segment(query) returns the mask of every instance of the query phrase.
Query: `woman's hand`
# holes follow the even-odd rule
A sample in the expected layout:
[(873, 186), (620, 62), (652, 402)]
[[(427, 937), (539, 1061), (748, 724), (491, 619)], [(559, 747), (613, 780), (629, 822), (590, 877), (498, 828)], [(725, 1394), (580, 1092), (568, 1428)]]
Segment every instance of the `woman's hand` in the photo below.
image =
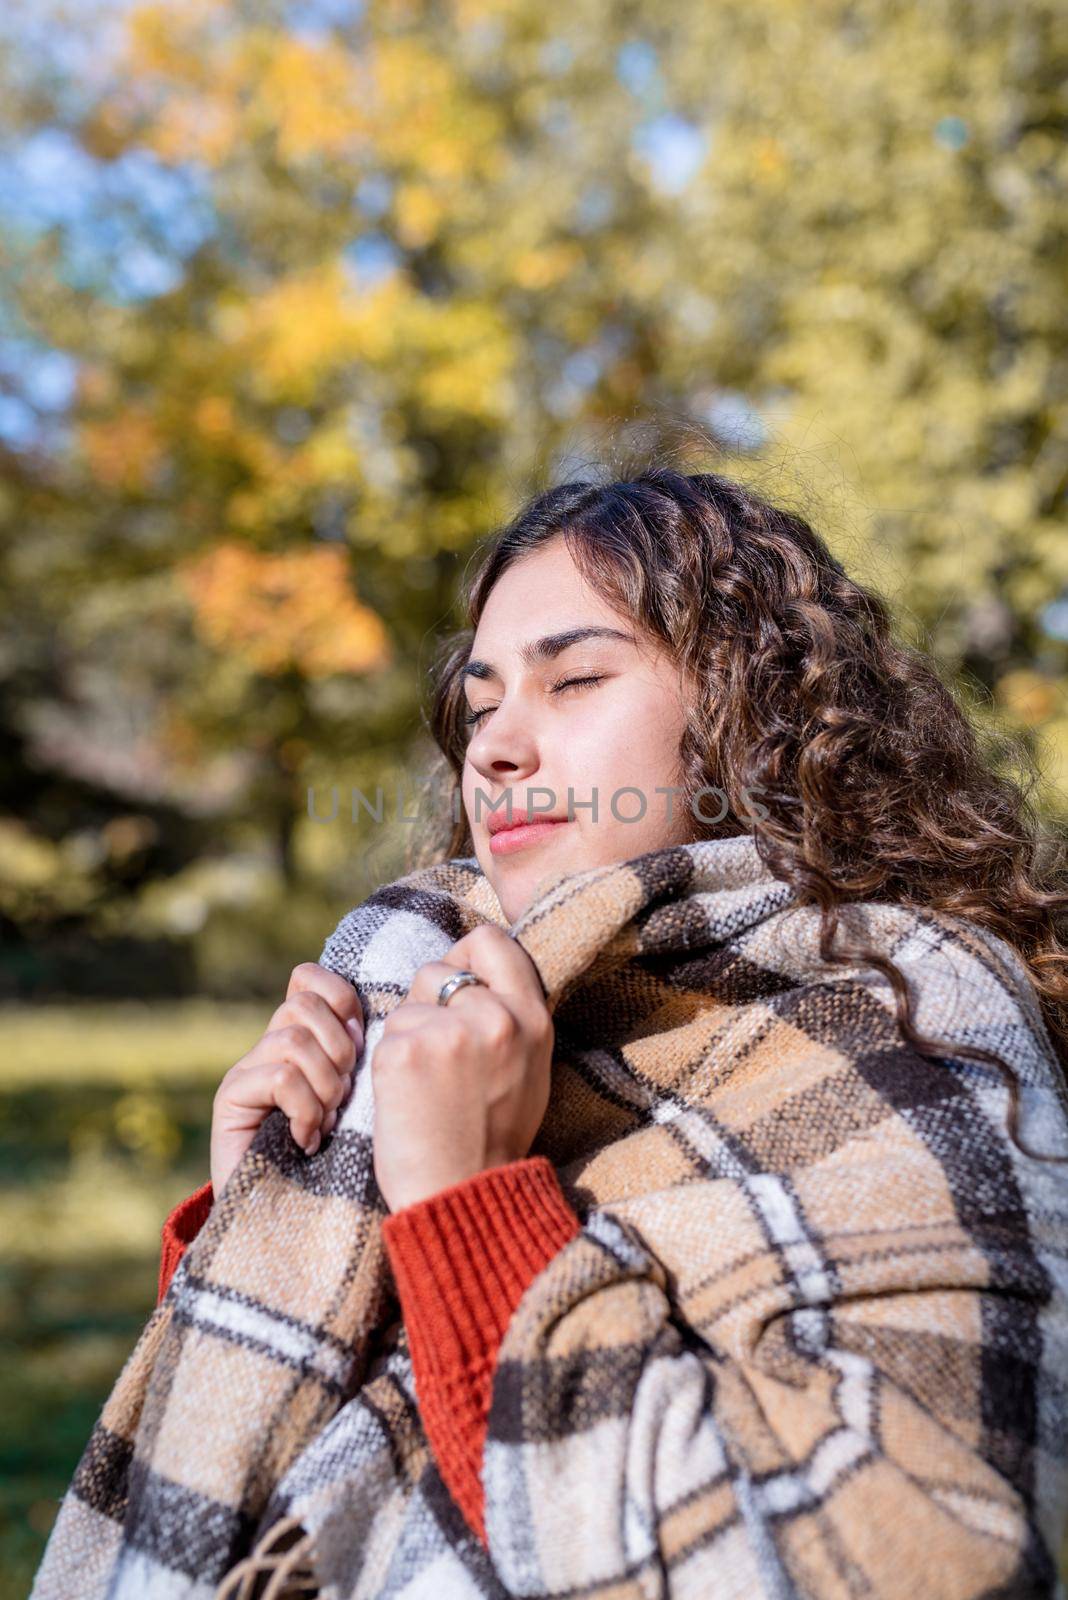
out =
[[(443, 958), (420, 967), (404, 1000), (389, 1014), (371, 1060), (374, 1107), (374, 1169), (381, 1193), (392, 1212), (488, 1168), (523, 1158), (528, 1152), (547, 1109), (555, 1032), (534, 963), (513, 938), (494, 924), (481, 925), (455, 943)], [(459, 969), (473, 969), (489, 987), (470, 985), (458, 989), (443, 1007), (436, 1001), (442, 982)]]
[(210, 1147), (211, 1182), (216, 1199), (271, 1109), (277, 1106), (286, 1113), (294, 1140), (310, 1155), (336, 1123), (337, 1109), (350, 1088), (353, 1068), (365, 1042), (360, 998), (350, 983), (317, 963), (305, 962), (292, 969), (285, 1000), (272, 1015), (267, 1029), (253, 1047), (225, 1074), (214, 1097)]

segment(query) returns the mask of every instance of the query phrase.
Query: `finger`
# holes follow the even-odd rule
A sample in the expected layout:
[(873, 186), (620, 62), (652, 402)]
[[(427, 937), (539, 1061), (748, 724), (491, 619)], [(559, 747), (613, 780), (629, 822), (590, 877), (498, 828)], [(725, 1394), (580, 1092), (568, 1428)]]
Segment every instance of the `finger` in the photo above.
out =
[(257, 1069), (264, 1065), (292, 1065), (306, 1077), (310, 1087), (321, 1103), (324, 1112), (339, 1105), (350, 1087), (352, 1075), (349, 1071), (340, 1072), (312, 1032), (298, 1022), (267, 1031), (250, 1054), (250, 1064)]
[(229, 1098), (234, 1106), (244, 1104), (259, 1109), (279, 1107), (288, 1120), (293, 1138), (302, 1148), (306, 1148), (320, 1131), (327, 1110), (306, 1075), (296, 1063), (275, 1057), (252, 1066), (238, 1076)]
[(477, 927), (455, 943), (447, 953), (447, 960), (469, 968), (485, 978), (491, 987), (502, 993), (511, 993), (544, 1002), (545, 992), (541, 977), (531, 957), (515, 937), (493, 924), (484, 924)]
[[(440, 961), (427, 963), (417, 971), (408, 995), (419, 1001), (436, 1000), (441, 985), (453, 970), (473, 970), (489, 987), (501, 995), (510, 994), (522, 999), (544, 1003), (544, 989), (532, 959), (513, 937), (493, 924), (484, 924), (473, 930), (454, 944)], [(460, 1003), (464, 996), (458, 991), (448, 1004)]]
[(298, 991), (280, 1005), (271, 1020), (270, 1031), (292, 1025), (303, 1027), (310, 1031), (339, 1073), (352, 1071), (358, 1055), (363, 1047), (362, 1035), (357, 1042), (320, 992), (310, 989)]
[[(416, 973), (403, 1002), (392, 1015), (399, 1015), (415, 1008), (430, 1007), (439, 1012), (444, 1009), (438, 997), (443, 984), (461, 970), (478, 970), (471, 966), (453, 962), (451, 956), (425, 963)], [(446, 1003), (446, 1007), (455, 1007), (461, 1003), (470, 1004), (473, 998), (493, 987), (483, 974), (479, 973), (483, 983), (476, 985), (468, 982), (455, 988)]]
[(442, 1019), (444, 1008), (434, 1003), (407, 1000), (392, 1010), (386, 1019), (382, 1036), (394, 1035), (415, 1031), (437, 1024)]
[(362, 1049), (364, 1034), (364, 1019), (360, 998), (354, 986), (345, 978), (318, 963), (305, 961), (292, 969), (286, 996), (287, 1000), (299, 993), (309, 992), (319, 995), (343, 1024), (354, 1022), (353, 1036), (357, 1038), (357, 1049)]
[[(523, 1027), (526, 1002), (499, 995), (487, 987), (479, 985), (464, 988), (467, 1000), (462, 1021), (465, 1039), (469, 1042), (482, 1039), (490, 1043), (500, 1038), (500, 1030), (503, 1024), (510, 1030), (512, 1024)], [(446, 1012), (458, 1005), (459, 993), (445, 1008), (435, 1003), (409, 1001), (394, 1008), (386, 1020), (382, 1043), (415, 1033), (422, 1033), (448, 1026), (454, 1029), (457, 1025), (456, 1018), (448, 1019)]]

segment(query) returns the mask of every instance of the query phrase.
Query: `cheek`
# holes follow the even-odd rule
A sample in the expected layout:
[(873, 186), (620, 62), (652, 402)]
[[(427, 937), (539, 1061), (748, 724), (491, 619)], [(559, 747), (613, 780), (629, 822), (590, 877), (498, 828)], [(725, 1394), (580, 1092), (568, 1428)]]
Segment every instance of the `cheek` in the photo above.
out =
[(609, 701), (607, 697), (582, 725), (569, 730), (567, 771), (579, 773), (578, 779), (569, 777), (568, 782), (597, 784), (606, 799), (618, 787), (636, 787), (646, 792), (651, 805), (656, 799), (655, 786), (670, 783), (677, 757), (678, 739), (669, 710), (673, 710), (662, 694), (651, 692), (643, 696)]
[(479, 788), (488, 793), (492, 786), (490, 781), (482, 775), (466, 758), (461, 777), (461, 793), (465, 803), (473, 803), (476, 792)]
[(473, 822), (476, 791), (480, 785), (484, 791), (488, 792), (489, 786), (486, 781), (470, 764), (465, 762), (461, 780), (461, 793), (460, 800), (464, 816), (473, 827)]

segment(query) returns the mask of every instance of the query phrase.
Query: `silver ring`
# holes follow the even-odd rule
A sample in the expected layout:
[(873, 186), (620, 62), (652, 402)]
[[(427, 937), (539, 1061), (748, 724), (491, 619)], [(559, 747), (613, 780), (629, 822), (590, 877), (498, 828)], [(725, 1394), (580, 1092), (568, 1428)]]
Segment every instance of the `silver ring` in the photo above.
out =
[(454, 992), (461, 987), (471, 984), (479, 984), (488, 987), (480, 976), (471, 970), (466, 969), (454, 973), (443, 982), (438, 993), (438, 1004), (446, 1005)]

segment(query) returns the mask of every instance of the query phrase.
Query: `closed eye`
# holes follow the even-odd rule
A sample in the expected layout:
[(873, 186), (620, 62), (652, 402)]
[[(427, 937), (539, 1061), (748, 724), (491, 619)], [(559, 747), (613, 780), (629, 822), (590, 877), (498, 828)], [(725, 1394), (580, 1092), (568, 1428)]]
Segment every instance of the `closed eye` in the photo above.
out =
[[(570, 688), (592, 685), (602, 681), (605, 674), (577, 677), (563, 680), (552, 686), (552, 692), (556, 694)], [(470, 711), (464, 716), (463, 721), (467, 726), (473, 726), (478, 724), (494, 707), (484, 707)]]

